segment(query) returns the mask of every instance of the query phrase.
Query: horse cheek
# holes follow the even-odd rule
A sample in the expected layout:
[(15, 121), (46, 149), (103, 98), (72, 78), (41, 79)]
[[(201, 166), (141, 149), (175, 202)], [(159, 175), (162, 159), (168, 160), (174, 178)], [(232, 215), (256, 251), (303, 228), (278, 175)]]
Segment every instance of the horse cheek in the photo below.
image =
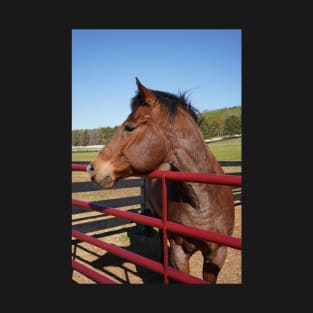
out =
[(166, 151), (164, 142), (161, 139), (161, 138), (154, 134), (150, 134), (150, 136), (146, 136), (141, 140), (127, 149), (128, 150), (124, 152), (130, 163), (132, 168), (137, 172), (146, 172), (154, 170), (160, 163), (164, 160)]

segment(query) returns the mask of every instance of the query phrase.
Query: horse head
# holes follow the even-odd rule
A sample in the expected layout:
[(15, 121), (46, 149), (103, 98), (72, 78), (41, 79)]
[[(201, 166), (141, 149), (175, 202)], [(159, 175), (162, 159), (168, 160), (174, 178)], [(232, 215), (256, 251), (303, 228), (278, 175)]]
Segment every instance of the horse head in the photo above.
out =
[(87, 170), (92, 181), (105, 188), (112, 187), (117, 180), (134, 175), (141, 175), (153, 170), (164, 161), (167, 153), (165, 136), (162, 130), (162, 121), (161, 114), (162, 108), (155, 94), (147, 88), (136, 78), (138, 93), (131, 103), (132, 111), (126, 119), (118, 128), (116, 132), (108, 143), (98, 154), (94, 161), (89, 164)]

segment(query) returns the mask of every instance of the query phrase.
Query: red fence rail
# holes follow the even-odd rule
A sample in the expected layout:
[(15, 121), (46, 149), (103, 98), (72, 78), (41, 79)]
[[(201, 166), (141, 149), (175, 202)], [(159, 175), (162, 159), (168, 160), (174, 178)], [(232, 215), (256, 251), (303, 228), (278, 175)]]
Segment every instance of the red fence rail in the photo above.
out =
[[(164, 275), (164, 284), (168, 284), (168, 277), (184, 283), (197, 284), (207, 284), (207, 282), (187, 274), (181, 272), (168, 266), (167, 231), (168, 230), (185, 235), (218, 243), (230, 247), (241, 250), (242, 246), (241, 239), (236, 237), (229, 236), (215, 232), (201, 230), (196, 228), (167, 221), (167, 200), (166, 179), (226, 185), (235, 186), (242, 186), (242, 181), (241, 176), (182, 172), (162, 171), (154, 171), (147, 176), (162, 179), (162, 213), (163, 217), (162, 220), (155, 218), (134, 213), (122, 211), (117, 209), (101, 206), (95, 203), (72, 199), (72, 205), (114, 216), (127, 219), (135, 222), (162, 229), (163, 243), (163, 264), (149, 259), (127, 250), (104, 242), (72, 229), (72, 236), (86, 242), (90, 243), (111, 253), (119, 256)], [(73, 260), (72, 268), (84, 274), (97, 282), (105, 284), (113, 284), (115, 282), (78, 262)], [(80, 164), (72, 164), (72, 170), (77, 171), (86, 171), (87, 166)]]

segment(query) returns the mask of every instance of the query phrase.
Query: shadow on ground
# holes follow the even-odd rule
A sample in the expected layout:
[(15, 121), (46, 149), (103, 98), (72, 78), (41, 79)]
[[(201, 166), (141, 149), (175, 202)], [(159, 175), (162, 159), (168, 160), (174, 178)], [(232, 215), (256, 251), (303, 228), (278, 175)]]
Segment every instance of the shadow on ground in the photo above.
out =
[[(132, 262), (108, 252), (103, 255), (99, 255), (95, 253), (87, 248), (80, 245), (81, 241), (76, 239), (77, 240), (73, 240), (74, 249), (73, 258), (81, 262), (86, 263), (98, 270), (108, 277), (116, 281), (120, 284), (163, 284), (163, 275), (138, 264)], [(130, 245), (122, 248), (126, 250), (148, 258), (157, 262), (162, 263), (162, 250), (161, 243), (158, 231), (150, 227), (141, 225), (136, 225), (132, 227), (129, 227), (126, 233), (129, 239)], [(89, 261), (82, 255), (84, 254), (76, 252), (78, 247), (88, 253), (98, 257), (93, 261)], [(103, 235), (104, 234), (95, 235), (92, 237), (102, 237), (105, 241), (105, 236), (112, 235), (113, 233), (126, 232), (123, 229)], [(179, 283), (173, 280), (170, 280), (169, 283)], [(134, 264), (130, 269), (129, 263)], [(117, 269), (116, 274), (112, 267)], [(170, 261), (169, 264), (171, 266)]]

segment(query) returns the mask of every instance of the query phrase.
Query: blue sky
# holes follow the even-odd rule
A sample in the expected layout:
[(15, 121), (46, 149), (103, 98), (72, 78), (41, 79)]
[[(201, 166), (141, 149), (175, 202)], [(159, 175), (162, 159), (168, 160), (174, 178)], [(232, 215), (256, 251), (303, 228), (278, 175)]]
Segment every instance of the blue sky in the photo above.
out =
[(72, 129), (91, 129), (108, 126), (113, 127), (121, 124), (126, 118), (130, 112), (130, 100), (135, 95), (136, 89), (135, 76), (148, 88), (173, 93), (187, 92), (188, 98), (194, 107), (200, 111), (209, 110), (241, 105), (241, 29), (235, 29), (133, 29), (72, 29)]

